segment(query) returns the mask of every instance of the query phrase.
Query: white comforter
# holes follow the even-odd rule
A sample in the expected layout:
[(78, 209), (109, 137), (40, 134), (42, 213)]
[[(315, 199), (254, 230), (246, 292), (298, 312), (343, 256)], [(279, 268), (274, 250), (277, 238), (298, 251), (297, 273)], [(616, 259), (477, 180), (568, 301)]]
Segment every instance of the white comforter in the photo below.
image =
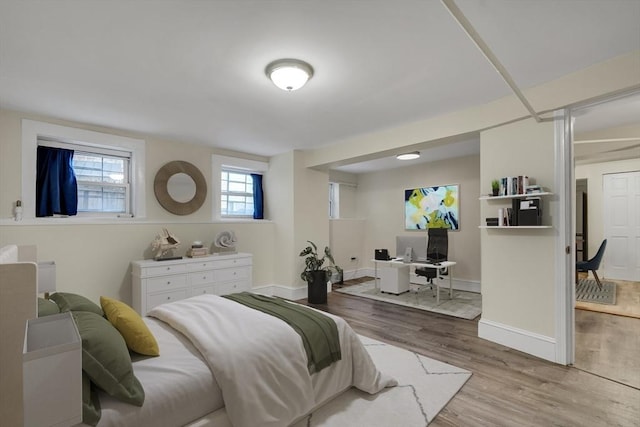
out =
[(306, 353), (299, 335), (286, 323), (269, 315), (221, 297), (210, 295), (203, 295), (156, 307), (147, 314), (162, 320), (188, 337), (205, 358), (222, 391), (227, 414), (234, 427), (272, 427), (287, 426), (338, 393), (352, 386), (369, 393), (376, 393), (385, 387), (397, 385), (395, 380), (378, 371), (356, 334), (342, 318), (329, 315), (337, 323), (341, 344), (342, 360), (314, 375), (308, 374)]

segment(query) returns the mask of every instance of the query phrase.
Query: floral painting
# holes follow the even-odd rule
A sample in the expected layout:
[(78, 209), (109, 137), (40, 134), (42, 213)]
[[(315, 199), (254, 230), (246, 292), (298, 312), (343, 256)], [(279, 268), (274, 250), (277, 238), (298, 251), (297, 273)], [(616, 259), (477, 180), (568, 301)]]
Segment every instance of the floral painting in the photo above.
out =
[(443, 186), (425, 187), (405, 190), (404, 202), (405, 210), (405, 230), (420, 230), (430, 228), (447, 228), (453, 230), (459, 230), (459, 185), (445, 185)]

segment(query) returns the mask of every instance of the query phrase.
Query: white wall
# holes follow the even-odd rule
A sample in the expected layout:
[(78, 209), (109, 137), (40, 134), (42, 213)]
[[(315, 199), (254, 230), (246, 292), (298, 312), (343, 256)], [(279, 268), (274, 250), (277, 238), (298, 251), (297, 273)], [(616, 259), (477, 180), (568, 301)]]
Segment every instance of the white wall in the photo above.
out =
[(449, 258), (457, 262), (454, 273), (456, 279), (478, 282), (480, 278), (480, 234), (478, 229), (480, 213), (479, 209), (480, 181), (480, 156), (468, 156), (360, 175), (358, 180), (357, 199), (358, 218), (365, 219), (362, 251), (360, 256), (365, 266), (371, 267), (375, 248), (388, 248), (391, 254), (395, 254), (395, 239), (397, 235), (416, 235), (425, 231), (404, 231), (404, 189), (451, 184), (460, 184), (460, 231), (449, 231)]
[[(363, 219), (352, 218), (348, 219), (336, 219), (330, 220), (330, 245), (336, 264), (344, 270), (344, 279), (346, 280), (361, 276), (359, 269), (368, 264), (369, 259), (364, 259), (361, 255), (363, 244), (364, 244), (365, 226), (366, 221)], [(353, 257), (357, 259), (352, 260)]]
[[(552, 213), (559, 196), (543, 199), (544, 224), (553, 225), (552, 229), (482, 229), (481, 234), (483, 312), (479, 327), (479, 336), (552, 360), (555, 356), (555, 243), (557, 225)], [(481, 133), (481, 186), (488, 190), (492, 179), (508, 176), (527, 175), (548, 190), (554, 192), (554, 125), (550, 122), (536, 123), (532, 118), (486, 131)], [(487, 217), (495, 217), (498, 208), (510, 204), (499, 200), (482, 202), (481, 207), (481, 220)]]
[[(253, 280), (254, 287), (274, 284), (275, 234), (275, 223), (271, 221), (250, 222), (212, 222), (210, 192), (203, 207), (191, 216), (176, 216), (164, 210), (154, 198), (153, 179), (159, 167), (172, 160), (183, 160), (193, 163), (202, 171), (210, 191), (212, 186), (211, 167), (211, 156), (218, 152), (209, 147), (159, 140), (145, 136), (4, 110), (0, 110), (0, 246), (8, 244), (37, 244), (39, 260), (55, 260), (57, 265), (57, 285), (59, 290), (80, 293), (97, 302), (100, 294), (131, 302), (130, 261), (152, 257), (149, 244), (165, 226), (183, 242), (178, 254), (184, 255), (191, 241), (201, 240), (210, 245), (218, 231), (233, 229), (238, 237), (238, 250), (254, 254)], [(13, 202), (21, 198), (21, 118), (27, 118), (125, 136), (146, 139), (146, 187), (147, 218), (143, 220), (131, 220), (113, 221), (100, 224), (81, 223), (65, 224), (65, 219), (53, 219), (32, 223), (11, 221)]]

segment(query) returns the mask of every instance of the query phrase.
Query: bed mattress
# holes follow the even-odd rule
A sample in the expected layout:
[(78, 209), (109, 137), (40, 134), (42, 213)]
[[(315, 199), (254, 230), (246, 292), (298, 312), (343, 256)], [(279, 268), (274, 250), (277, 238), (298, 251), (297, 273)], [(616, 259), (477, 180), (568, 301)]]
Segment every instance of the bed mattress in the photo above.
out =
[(172, 427), (183, 426), (223, 407), (222, 393), (208, 366), (188, 339), (164, 323), (156, 319), (145, 317), (144, 320), (158, 341), (160, 352), (159, 357), (148, 357), (134, 356), (133, 365), (136, 376), (145, 389), (145, 401), (143, 406), (139, 407), (119, 401), (101, 392), (100, 399), (102, 414), (98, 427), (132, 426), (141, 427)]

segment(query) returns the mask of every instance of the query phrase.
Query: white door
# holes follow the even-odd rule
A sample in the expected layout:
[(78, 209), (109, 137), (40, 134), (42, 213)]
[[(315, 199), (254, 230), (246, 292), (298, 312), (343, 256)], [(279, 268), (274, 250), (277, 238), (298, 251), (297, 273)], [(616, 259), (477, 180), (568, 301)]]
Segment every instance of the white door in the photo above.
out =
[(604, 235), (607, 240), (607, 246), (604, 257), (604, 278), (635, 281), (640, 281), (640, 172), (626, 172), (628, 173), (608, 174), (603, 176), (604, 228)]

